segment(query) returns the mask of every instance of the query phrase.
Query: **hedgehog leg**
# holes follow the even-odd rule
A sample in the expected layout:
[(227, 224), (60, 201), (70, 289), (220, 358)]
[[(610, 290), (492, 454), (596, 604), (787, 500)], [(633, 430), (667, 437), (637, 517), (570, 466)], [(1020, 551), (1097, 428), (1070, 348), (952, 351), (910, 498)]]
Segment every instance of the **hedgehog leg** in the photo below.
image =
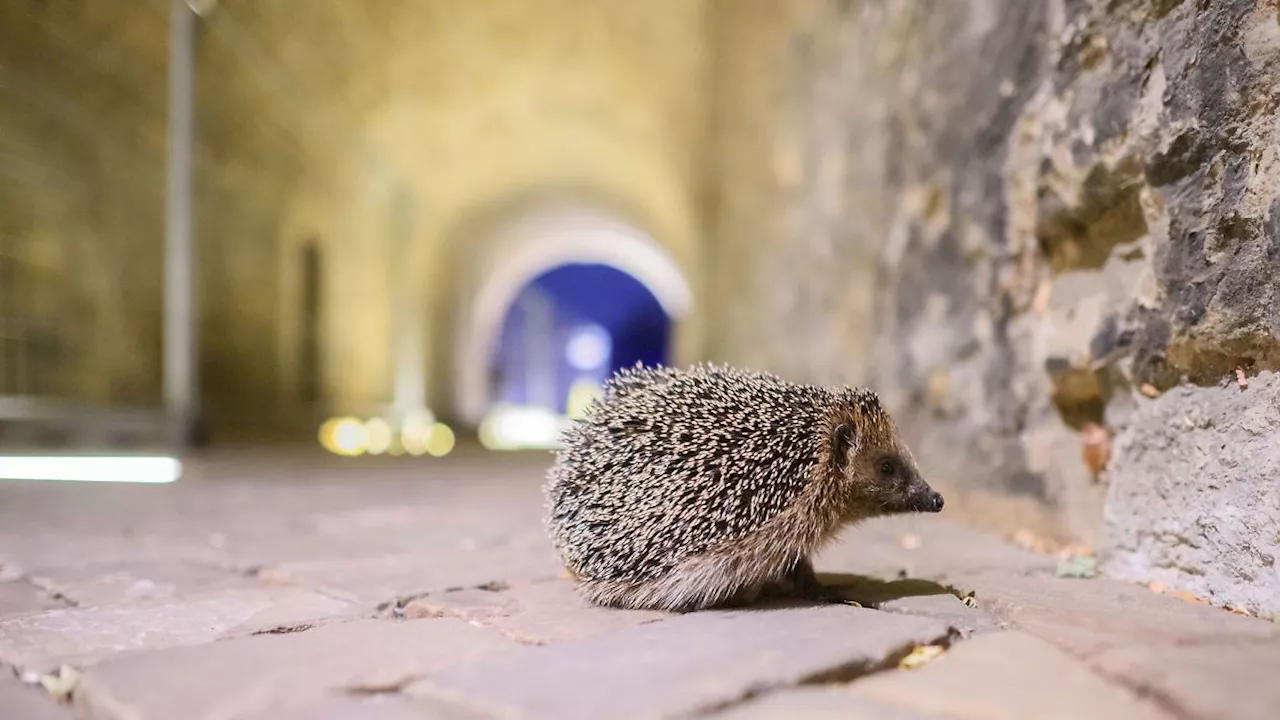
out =
[(811, 562), (807, 557), (801, 557), (787, 574), (787, 580), (794, 594), (798, 597), (810, 600), (828, 602), (842, 602), (839, 592), (835, 589), (822, 585), (817, 578)]

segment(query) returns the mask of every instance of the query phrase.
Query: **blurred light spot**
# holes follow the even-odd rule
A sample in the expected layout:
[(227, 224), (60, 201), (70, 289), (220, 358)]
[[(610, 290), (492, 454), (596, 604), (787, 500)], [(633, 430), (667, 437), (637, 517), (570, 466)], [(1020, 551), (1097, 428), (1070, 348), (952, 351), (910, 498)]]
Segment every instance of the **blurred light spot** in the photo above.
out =
[(574, 330), (567, 343), (565, 351), (567, 360), (571, 366), (580, 371), (588, 371), (596, 369), (603, 365), (608, 359), (611, 351), (611, 339), (609, 333), (600, 325), (593, 324), (579, 327)]
[(479, 437), (483, 446), (490, 450), (553, 449), (559, 447), (559, 436), (564, 426), (565, 418), (541, 407), (523, 406), (497, 406), (486, 416), (479, 429)]
[(366, 449), (368, 441), (368, 433), (363, 423), (352, 417), (342, 417), (328, 420), (322, 426), (319, 434), (321, 444), (332, 453), (347, 456), (354, 456), (362, 454)]
[(435, 457), (442, 457), (450, 453), (453, 449), (455, 445), (456, 439), (454, 432), (449, 426), (438, 421), (433, 427), (426, 448), (427, 453)]
[(402, 445), (407, 453), (414, 456), (421, 456), (427, 452), (430, 436), (429, 432), (426, 436), (406, 435), (402, 435)]
[(0, 479), (11, 480), (133, 483), (156, 484), (172, 483), (181, 477), (182, 469), (181, 464), (177, 459), (169, 457), (89, 456), (9, 456), (0, 458)]
[(578, 419), (584, 416), (592, 401), (601, 396), (602, 388), (598, 382), (591, 378), (584, 377), (575, 381), (569, 389), (567, 401), (567, 413), (570, 418)]
[(492, 450), (500, 449), (494, 430), (495, 423), (494, 418), (494, 413), (490, 412), (482, 421), (477, 429), (478, 440), (485, 449)]
[(372, 455), (380, 455), (389, 450), (392, 440), (392, 432), (389, 424), (383, 418), (371, 418), (365, 422), (364, 426), (367, 438), (366, 443), (367, 452)]
[(405, 452), (415, 456), (420, 456), (427, 453), (435, 420), (434, 416), (430, 411), (421, 410), (409, 413), (404, 417), (401, 427), (400, 440)]

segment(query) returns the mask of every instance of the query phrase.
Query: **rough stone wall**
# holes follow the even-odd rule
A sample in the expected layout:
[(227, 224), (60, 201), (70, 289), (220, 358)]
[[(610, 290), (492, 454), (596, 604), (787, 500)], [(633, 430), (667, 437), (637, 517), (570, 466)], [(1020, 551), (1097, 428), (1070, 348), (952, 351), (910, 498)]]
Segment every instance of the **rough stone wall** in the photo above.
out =
[[(161, 400), (163, 250), (168, 78), (169, 4), (149, 1), (126, 7), (73, 0), (4, 3), (0, 13), (0, 255), (11, 259), (5, 298), (14, 302), (14, 311), (39, 319), (38, 334), (47, 348), (35, 383), (26, 383), (26, 391), (101, 405), (159, 407)], [(255, 67), (246, 60), (263, 40), (234, 35), (234, 27), (198, 25), (196, 214), (199, 269), (202, 393), (216, 420), (252, 425), (288, 414), (274, 412), (292, 388), (285, 387), (276, 354), (283, 324), (278, 297), (283, 212), (305, 172), (323, 167), (334, 136), (301, 138), (308, 128), (297, 118), (300, 93), (289, 94), (278, 67)]]
[(1233, 383), (1224, 387), (1179, 386), (1139, 407), (1116, 438), (1116, 456), (1109, 469), (1113, 478), (1106, 510), (1109, 539), (1106, 571), (1115, 576), (1184, 589), (1204, 597), (1275, 615), (1280, 614), (1280, 575), (1275, 564), (1280, 552), (1280, 385), (1280, 375), (1265, 371), (1249, 379), (1245, 392)]
[[(1264, 459), (1241, 461), (1211, 478), (1201, 472), (1210, 444), (1242, 443), (1228, 422), (1201, 429), (1202, 454), (1160, 458), (1148, 445), (1168, 439), (1150, 429), (1166, 419), (1155, 401), (1227, 410), (1220, 396), (1235, 385), (1237, 367), (1247, 377), (1276, 368), (1280, 311), (1277, 193), (1280, 189), (1280, 15), (1274, 2), (973, 1), (937, 4), (883, 1), (815, 3), (809, 15), (779, 19), (769, 3), (753, 3), (736, 30), (721, 35), (721, 73), (729, 77), (735, 65), (803, 91), (781, 96), (763, 83), (740, 91), (752, 131), (737, 129), (721, 148), (714, 293), (738, 299), (716, 309), (712, 356), (782, 371), (802, 379), (871, 383), (895, 409), (922, 465), (957, 501), (947, 508), (985, 525), (1011, 530), (1024, 525), (1049, 536), (1103, 545), (1128, 577), (1199, 583), (1218, 600), (1248, 601), (1249, 571), (1202, 574), (1211, 556), (1222, 562), (1274, 544), (1277, 514)], [(1119, 434), (1111, 465), (1095, 476), (1082, 457), (1082, 429), (1092, 422)], [(741, 155), (771, 156), (796, 124), (822, 130), (800, 135), (800, 164), (729, 170)], [(1215, 522), (1206, 507), (1246, 496), (1260, 499), (1253, 519), (1204, 544)], [(1209, 549), (1184, 566), (1159, 565), (1180, 536)], [(1232, 404), (1264, 409), (1273, 397), (1260, 383)], [(1206, 500), (1189, 508), (1166, 502), (1169, 484)], [(849, 299), (872, 284), (870, 306)], [(1178, 386), (1182, 400), (1152, 400)], [(1155, 525), (1164, 535), (1140, 535), (1138, 529)], [(1102, 525), (1110, 485), (1109, 530)]]
[(836, 3), (735, 2), (726, 0), (716, 3), (713, 41), (716, 48), (714, 102), (709, 287), (713, 305), (708, 335), (712, 355), (818, 382), (835, 382), (864, 376), (868, 356), (860, 339), (873, 332), (872, 313), (880, 230), (889, 223), (890, 193), (874, 184), (887, 170), (888, 157), (862, 141), (884, 123), (886, 89), (880, 83), (893, 81), (866, 60), (877, 29), (857, 22)]
[[(352, 105), (368, 98), (368, 88), (352, 80), (366, 44), (351, 42), (359, 28), (343, 25), (344, 18), (331, 12), (299, 12), (285, 4), (233, 2), (210, 4), (211, 10), (197, 22), (197, 126), (196, 221), (200, 256), (201, 380), (204, 411), (221, 439), (233, 433), (260, 437), (266, 432), (297, 425), (312, 433), (321, 408), (309, 405), (301, 393), (299, 370), (301, 351), (296, 338), (302, 312), (300, 281), (303, 243), (315, 241), (321, 252), (323, 337), (333, 342), (335, 327), (377, 327), (377, 295), (365, 299), (359, 321), (341, 309), (361, 305), (357, 293), (339, 293), (363, 265), (349, 247), (358, 241), (370, 246), (382, 242), (382, 217), (363, 200), (381, 186), (368, 181), (363, 192), (353, 187), (368, 176), (350, 170), (369, 155), (362, 143)], [(357, 395), (364, 389), (347, 363), (363, 346), (357, 338), (352, 349), (324, 347), (320, 367), (331, 375), (354, 377)], [(333, 383), (327, 383), (322, 399), (332, 396)]]
[(32, 353), (15, 352), (19, 326), (0, 328), (6, 351), (0, 355), (1, 394), (19, 392), (90, 403), (145, 406), (159, 401), (161, 249), (163, 238), (164, 58), (165, 16), (151, 12), (119, 13), (101, 3), (0, 3), (0, 266), (0, 315), (18, 318)]

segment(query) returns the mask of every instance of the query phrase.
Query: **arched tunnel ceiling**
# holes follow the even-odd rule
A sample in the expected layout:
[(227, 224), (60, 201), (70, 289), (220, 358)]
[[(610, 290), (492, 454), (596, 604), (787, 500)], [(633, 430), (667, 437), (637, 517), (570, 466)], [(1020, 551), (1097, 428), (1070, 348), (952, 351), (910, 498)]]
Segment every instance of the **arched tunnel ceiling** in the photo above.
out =
[[(336, 408), (369, 408), (388, 399), (398, 303), (419, 305), (433, 394), (449, 381), (436, 354), (446, 353), (455, 329), (440, 317), (463, 269), (457, 247), (483, 242), (468, 230), (477, 216), (545, 191), (570, 195), (589, 209), (615, 211), (667, 253), (694, 295), (700, 292), (711, 108), (711, 0), (659, 0), (632, 4), (577, 0), (447, 0), (290, 3), (224, 0), (192, 3), (203, 13), (196, 25), (196, 225), (201, 336), (200, 377), (211, 411), (225, 418), (259, 417), (266, 398), (284, 408), (298, 382), (301, 244), (314, 238), (321, 247), (327, 275), (320, 343), (329, 402)], [(11, 101), (0, 109), (0, 147), (14, 158), (4, 172), (24, 175), (5, 192), (23, 237), (87, 238), (110, 253), (81, 265), (93, 278), (65, 277), (84, 296), (75, 302), (98, 311), (73, 342), (87, 360), (72, 392), (105, 400), (136, 395), (142, 403), (158, 397), (170, 1), (146, 0), (120, 7), (76, 0), (0, 6), (0, 91)], [(414, 294), (393, 300), (395, 283), (409, 286)]]
[[(295, 4), (224, 0), (208, 12), (201, 31), (200, 114), (204, 148), (214, 157), (238, 156), (238, 162), (295, 165), (310, 175), (356, 177), (372, 175), (410, 187), (434, 228), (420, 228), (427, 244), (469, 208), (544, 185), (581, 184), (622, 197), (645, 213), (665, 243), (687, 243), (693, 227), (690, 197), (697, 183), (697, 157), (705, 130), (704, 84), (708, 63), (704, 3), (675, 0), (628, 4), (575, 0), (462, 2), (429, 0), (371, 3), (318, 2), (301, 11)], [(314, 178), (298, 190), (303, 195), (318, 192)]]
[[(476, 213), (543, 189), (570, 188), (615, 200), (696, 279), (702, 219), (699, 204), (705, 164), (710, 54), (706, 0), (656, 0), (644, 3), (604, 3), (588, 0), (458, 2), (446, 0), (362, 3), (327, 0), (309, 5), (224, 0), (201, 22), (198, 79), (203, 235), (209, 243), (244, 234), (281, 238), (280, 247), (228, 247), (220, 260), (224, 292), (250, 292), (232, 280), (268, 270), (284, 278), (272, 297), (261, 297), (262, 327), (290, 316), (292, 243), (318, 235), (330, 264), (344, 268), (330, 291), (346, 299), (329, 303), (325, 345), (338, 404), (386, 396), (394, 312), (389, 288), (398, 278), (421, 290), (410, 302), (437, 305), (458, 269), (453, 245), (477, 240), (459, 233)], [(453, 329), (438, 325), (438, 311), (422, 309), (427, 345), (446, 343)], [(392, 218), (395, 196), (407, 198), (405, 219)], [(279, 357), (288, 366), (288, 320)], [(435, 384), (445, 381), (438, 368), (428, 371)], [(256, 343), (245, 336), (239, 354)]]

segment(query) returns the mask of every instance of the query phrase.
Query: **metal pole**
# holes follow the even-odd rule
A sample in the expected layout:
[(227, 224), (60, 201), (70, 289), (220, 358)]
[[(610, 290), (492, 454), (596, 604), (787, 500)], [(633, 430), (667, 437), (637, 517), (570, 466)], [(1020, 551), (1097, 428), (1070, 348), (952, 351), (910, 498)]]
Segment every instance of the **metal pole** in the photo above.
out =
[(185, 0), (172, 0), (170, 26), (164, 301), (164, 400), (175, 450), (181, 451), (187, 448), (198, 403), (196, 356), (197, 334), (192, 209), (192, 176), (194, 127), (194, 41), (195, 13)]

